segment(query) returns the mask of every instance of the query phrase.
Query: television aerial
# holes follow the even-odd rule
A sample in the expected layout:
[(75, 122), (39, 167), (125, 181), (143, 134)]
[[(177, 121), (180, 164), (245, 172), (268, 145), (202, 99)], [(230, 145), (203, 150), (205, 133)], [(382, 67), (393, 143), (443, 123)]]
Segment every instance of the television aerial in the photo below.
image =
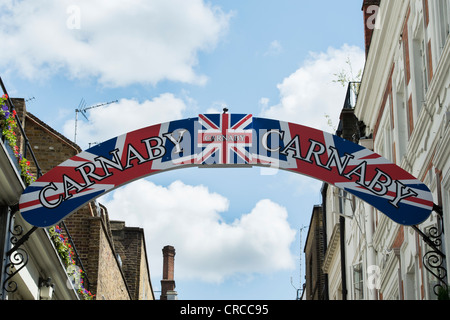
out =
[(75, 109), (75, 114), (76, 112), (75, 119), (75, 128), (74, 141), (76, 144), (77, 132), (77, 127), (78, 117), (78, 113), (80, 113), (85, 117), (88, 122), (89, 120), (86, 114), (87, 109), (88, 110), (91, 109), (110, 104), (118, 102), (118, 100), (98, 104), (86, 107), (86, 101), (82, 98), (77, 109)]

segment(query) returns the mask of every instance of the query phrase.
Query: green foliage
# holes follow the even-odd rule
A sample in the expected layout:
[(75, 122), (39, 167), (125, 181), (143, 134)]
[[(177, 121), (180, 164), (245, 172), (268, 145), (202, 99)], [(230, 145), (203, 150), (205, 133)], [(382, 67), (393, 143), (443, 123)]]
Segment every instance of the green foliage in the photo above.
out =
[(94, 295), (84, 287), (84, 281), (85, 275), (84, 271), (77, 266), (75, 260), (74, 261), (75, 255), (72, 246), (62, 232), (62, 230), (57, 226), (53, 226), (48, 229), (49, 234), (62, 261), (66, 268), (66, 272), (72, 280), (72, 282), (80, 297), (84, 300), (94, 300)]
[(339, 83), (344, 87), (345, 87), (351, 82), (360, 82), (362, 77), (362, 69), (360, 69), (356, 75), (356, 77), (353, 73), (353, 68), (351, 63), (350, 58), (347, 58), (346, 63), (347, 64), (349, 69), (348, 71), (344, 69), (343, 69), (337, 73), (332, 74), (337, 78), (332, 82)]
[(2, 134), (6, 139), (9, 145), (12, 149), (21, 169), (21, 176), (25, 178), (25, 180), (28, 185), (34, 182), (35, 178), (30, 171), (30, 162), (25, 158), (22, 155), (19, 151), (19, 147), (17, 145), (17, 137), (15, 131), (17, 127), (16, 116), (16, 112), (14, 109), (11, 113), (5, 102), (8, 97), (4, 94), (0, 99), (0, 125)]

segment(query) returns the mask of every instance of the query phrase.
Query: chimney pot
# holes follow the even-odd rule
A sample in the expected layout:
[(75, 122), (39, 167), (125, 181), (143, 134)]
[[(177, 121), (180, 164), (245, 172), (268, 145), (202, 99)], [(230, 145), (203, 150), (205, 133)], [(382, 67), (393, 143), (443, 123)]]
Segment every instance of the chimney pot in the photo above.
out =
[(175, 290), (174, 271), (174, 265), (175, 249), (173, 246), (167, 245), (162, 249), (163, 255), (163, 278), (161, 281), (161, 295), (160, 300), (175, 300), (177, 295)]

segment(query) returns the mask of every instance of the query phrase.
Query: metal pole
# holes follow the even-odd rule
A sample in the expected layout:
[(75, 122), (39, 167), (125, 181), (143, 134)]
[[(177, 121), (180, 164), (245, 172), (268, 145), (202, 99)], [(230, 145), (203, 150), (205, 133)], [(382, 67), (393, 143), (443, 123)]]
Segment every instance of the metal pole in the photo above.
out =
[(340, 230), (340, 240), (341, 266), (342, 296), (342, 300), (347, 300), (347, 292), (346, 275), (346, 271), (345, 250), (345, 219), (341, 214), (339, 218)]

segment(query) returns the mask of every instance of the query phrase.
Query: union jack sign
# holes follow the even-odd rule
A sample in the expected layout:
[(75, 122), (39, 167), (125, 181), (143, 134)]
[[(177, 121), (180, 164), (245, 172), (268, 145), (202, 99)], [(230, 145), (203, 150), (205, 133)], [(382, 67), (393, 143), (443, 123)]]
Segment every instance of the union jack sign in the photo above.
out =
[(19, 208), (24, 220), (37, 227), (47, 227), (57, 223), (88, 202), (129, 182), (166, 170), (191, 166), (204, 167), (269, 166), (310, 176), (343, 189), (370, 204), (396, 222), (403, 225), (417, 225), (429, 218), (434, 205), (432, 194), (426, 185), (401, 168), (368, 149), (329, 133), (300, 125), (271, 119), (257, 118), (249, 114), (224, 114), (201, 115), (197, 117), (160, 124), (133, 131), (94, 146), (67, 160), (44, 175), (26, 189), (20, 199)]
[(193, 154), (178, 160), (174, 160), (175, 163), (210, 164), (221, 164), (225, 165), (236, 164), (240, 161), (244, 164), (251, 164), (251, 155), (248, 150), (252, 143), (252, 131), (251, 127), (252, 121), (252, 115), (237, 115), (224, 113), (225, 114), (199, 115), (198, 120), (197, 140), (193, 143), (198, 147), (198, 153)]

